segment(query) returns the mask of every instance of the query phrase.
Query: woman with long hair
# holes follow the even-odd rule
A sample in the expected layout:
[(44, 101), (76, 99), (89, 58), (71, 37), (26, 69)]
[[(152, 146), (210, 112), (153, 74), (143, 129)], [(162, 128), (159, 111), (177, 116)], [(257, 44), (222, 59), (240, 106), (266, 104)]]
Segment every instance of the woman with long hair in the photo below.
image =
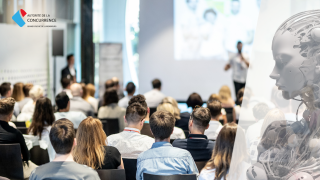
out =
[(230, 88), (226, 85), (225, 85), (221, 87), (219, 91), (219, 94), (221, 101), (223, 107), (232, 107), (236, 104), (235, 103), (231, 96), (231, 92)]
[(77, 145), (74, 150), (73, 155), (75, 162), (86, 165), (94, 169), (124, 169), (123, 163), (120, 152), (115, 148), (106, 144), (107, 137), (102, 127), (101, 120), (90, 117), (88, 117), (80, 123), (76, 135)]
[(20, 82), (19, 82), (15, 84), (14, 84), (12, 96), (15, 100), (17, 102), (19, 102), (24, 99), (25, 96), (24, 95), (23, 88), (24, 84)]
[[(243, 130), (237, 124), (232, 122), (233, 123), (226, 123), (221, 130), (218, 135), (212, 155), (211, 159), (210, 159), (202, 170), (198, 180), (215, 180), (238, 179), (245, 179), (245, 173), (242, 173), (243, 170), (238, 170), (249, 166), (249, 164), (245, 163), (247, 159), (247, 154), (245, 142), (245, 136)], [(241, 141), (245, 144), (239, 144), (235, 145), (236, 137), (237, 133), (237, 141)], [(232, 163), (230, 162), (232, 158)]]
[(95, 97), (94, 99), (94, 95), (96, 90), (94, 85), (90, 83), (88, 84), (87, 84), (85, 88), (86, 90), (87, 96), (87, 100), (85, 101), (89, 102), (94, 108), (96, 114), (97, 113), (98, 107), (98, 101)]

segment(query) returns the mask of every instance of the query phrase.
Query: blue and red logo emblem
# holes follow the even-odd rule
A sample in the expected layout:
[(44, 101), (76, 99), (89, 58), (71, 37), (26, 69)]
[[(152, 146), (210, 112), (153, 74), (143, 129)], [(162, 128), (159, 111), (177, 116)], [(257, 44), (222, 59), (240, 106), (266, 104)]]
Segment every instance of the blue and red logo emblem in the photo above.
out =
[(27, 13), (22, 9), (21, 9), (17, 11), (12, 17), (13, 20), (21, 27), (25, 25), (25, 23), (23, 19), (21, 18), (24, 17)]

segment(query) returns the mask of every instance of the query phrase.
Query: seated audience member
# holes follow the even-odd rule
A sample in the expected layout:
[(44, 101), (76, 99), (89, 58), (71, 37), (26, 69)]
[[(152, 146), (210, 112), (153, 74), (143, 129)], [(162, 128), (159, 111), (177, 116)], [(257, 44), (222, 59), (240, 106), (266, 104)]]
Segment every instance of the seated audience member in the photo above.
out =
[(161, 81), (158, 79), (154, 79), (152, 82), (153, 90), (150, 91), (144, 94), (148, 107), (154, 108), (158, 106), (162, 101), (165, 97), (165, 96), (161, 91)]
[(219, 95), (221, 100), (222, 106), (223, 107), (234, 107), (235, 105), (235, 103), (231, 96), (231, 92), (230, 88), (226, 85), (225, 85), (221, 87), (219, 91)]
[(250, 125), (246, 131), (246, 141), (247, 149), (249, 152), (249, 149), (253, 142), (255, 140), (259, 137), (261, 132), (261, 128), (263, 124), (264, 120), (264, 118), (269, 111), (269, 107), (264, 103), (259, 103), (255, 105), (252, 110), (254, 118), (256, 119), (256, 122), (254, 124)]
[[(11, 83), (7, 82), (5, 82), (1, 84), (0, 89), (1, 99), (5, 98), (13, 96), (12, 95), (12, 90)], [(15, 102), (14, 107), (13, 114), (16, 118), (19, 115), (20, 111), (19, 106), (17, 102)]]
[(107, 146), (106, 141), (107, 137), (103, 129), (102, 122), (98, 119), (93, 118), (89, 117), (81, 122), (77, 131), (76, 138), (77, 144), (73, 152), (73, 155), (75, 162), (85, 165), (94, 169), (124, 169), (122, 160), (121, 155), (117, 148), (111, 146)]
[(15, 100), (17, 102), (19, 102), (24, 99), (23, 87), (23, 83), (19, 82), (15, 84), (14, 84), (12, 96)]
[[(174, 114), (175, 110), (172, 104), (170, 103), (162, 103), (157, 107), (157, 111), (166, 111), (172, 114), (173, 116)], [(170, 139), (184, 139), (186, 138), (185, 135), (184, 131), (180, 128), (176, 127), (175, 126), (172, 135), (171, 133)]]
[(67, 96), (66, 92), (62, 92), (58, 94), (55, 99), (56, 105), (58, 109), (56, 113), (54, 113), (55, 118), (56, 120), (63, 119), (67, 119), (71, 121), (74, 125), (74, 129), (78, 129), (79, 124), (85, 119), (88, 117), (82, 112), (80, 111), (70, 111), (70, 101), (68, 95)]
[(207, 107), (210, 111), (211, 119), (209, 124), (209, 128), (205, 130), (204, 134), (210, 139), (211, 139), (215, 140), (217, 137), (219, 133), (222, 128), (223, 127), (219, 121), (219, 118), (221, 114), (221, 103), (218, 101), (210, 101), (207, 103)]
[(38, 167), (33, 171), (29, 179), (32, 180), (58, 179), (63, 179), (84, 180), (88, 179), (93, 180), (100, 180), (98, 173), (91, 168), (74, 162), (73, 155), (73, 150), (76, 145), (75, 132), (72, 122), (66, 119), (62, 119), (57, 121), (53, 124), (49, 135), (51, 143), (56, 153), (55, 159), (48, 163)]
[(44, 96), (44, 89), (39, 85), (34, 85), (30, 91), (29, 90), (30, 97), (33, 99), (27, 103), (26, 103), (22, 110), (20, 115), (17, 118), (18, 121), (26, 121), (31, 119), (33, 114), (35, 110), (35, 105), (37, 100), (42, 97)]
[(103, 106), (99, 109), (98, 113), (98, 117), (99, 119), (104, 118), (118, 118), (119, 122), (119, 130), (120, 132), (124, 129), (125, 125), (124, 121), (125, 111), (126, 111), (125, 109), (118, 106), (118, 96), (116, 90), (109, 88), (111, 89), (106, 90), (105, 94), (104, 95), (104, 99)]
[(208, 140), (206, 135), (204, 135), (204, 131), (209, 127), (209, 123), (211, 118), (210, 112), (208, 108), (199, 107), (199, 108), (194, 109), (194, 110), (191, 115), (191, 117), (189, 123), (189, 129), (190, 135), (189, 133), (188, 139), (179, 139), (174, 141), (172, 145), (175, 147), (181, 148), (189, 151), (195, 161), (207, 161), (210, 159), (215, 143), (212, 141)]
[(49, 133), (52, 125), (54, 123), (55, 119), (53, 112), (53, 108), (50, 99), (43, 97), (44, 98), (39, 98), (36, 103), (35, 108), (36, 110), (33, 115), (31, 124), (29, 128), (28, 129), (28, 133), (29, 135), (38, 136), (40, 140), (48, 145), (48, 151), (51, 162), (54, 159), (55, 153), (51, 145), (49, 137)]
[[(148, 108), (145, 102), (145, 99), (143, 95), (138, 95), (133, 97), (132, 97), (126, 110), (125, 119), (127, 126), (123, 131), (117, 134), (111, 135), (108, 138), (108, 145), (116, 147), (120, 152), (123, 158), (132, 159), (137, 159), (139, 154), (151, 148), (152, 144), (156, 141), (150, 137), (145, 135), (141, 135), (140, 132), (143, 127), (145, 119), (148, 114)], [(144, 101), (145, 106), (142, 105), (141, 101)]]
[(165, 103), (169, 103), (173, 106), (174, 110), (174, 116), (176, 120), (176, 124), (177, 122), (177, 121), (181, 119), (180, 114), (180, 110), (178, 106), (178, 102), (172, 97), (165, 97), (162, 102)]
[[(105, 91), (112, 88), (113, 90), (114, 88), (114, 83), (112, 79), (110, 79), (106, 81), (105, 84)], [(104, 100), (102, 96), (102, 99), (99, 100), (98, 107), (98, 112), (100, 108), (102, 105), (103, 107), (103, 102)]]
[(170, 143), (170, 136), (172, 133), (174, 128), (175, 120), (174, 116), (170, 113), (165, 111), (155, 111), (150, 118), (150, 127), (153, 134), (155, 138), (155, 142), (152, 146), (151, 149), (141, 153), (138, 158), (137, 165), (136, 180), (143, 180), (143, 173), (153, 174), (158, 175), (163, 175), (186, 174), (197, 174), (199, 173), (196, 165), (190, 153), (183, 149), (173, 147)]
[(22, 160), (26, 162), (29, 161), (29, 152), (27, 147), (23, 136), (20, 131), (10, 126), (9, 126), (8, 122), (9, 122), (13, 113), (15, 101), (12, 97), (8, 97), (0, 100), (0, 144), (16, 144), (14, 143), (20, 144), (21, 152), (22, 156)]
[[(192, 109), (193, 110), (197, 105), (202, 107), (203, 103), (202, 99), (200, 95), (196, 93), (192, 93), (188, 98), (186, 103), (188, 107), (191, 107)], [(183, 112), (179, 114), (181, 118), (179, 121), (176, 121), (176, 125), (175, 126), (180, 128), (184, 130), (189, 130), (188, 126), (190, 118), (190, 113), (188, 112)]]
[(66, 92), (67, 96), (68, 94), (69, 99), (73, 98), (73, 96), (70, 88), (71, 86), (71, 81), (72, 83), (71, 78), (71, 76), (64, 76), (66, 77), (62, 77), (61, 80), (61, 84), (63, 88), (62, 92)]
[(96, 89), (95, 91), (95, 86), (92, 84), (90, 83), (86, 85), (85, 90), (86, 88), (87, 98), (87, 102), (88, 102), (93, 106), (95, 114), (96, 112), (97, 114), (98, 108), (98, 100), (95, 98), (94, 97), (95, 93)]
[(113, 77), (112, 79), (114, 86), (113, 88), (117, 91), (118, 97), (120, 99), (122, 99), (124, 96), (123, 91), (120, 86), (119, 79), (117, 77)]
[[(211, 179), (225, 180), (229, 179), (242, 180), (246, 179), (246, 171), (249, 167), (249, 164), (244, 161), (247, 159), (247, 152), (245, 146), (244, 133), (242, 129), (236, 124), (232, 122), (233, 123), (228, 123), (224, 125), (219, 134), (216, 140), (215, 146), (211, 158), (207, 163), (200, 173), (199, 180), (213, 180)], [(239, 144), (234, 145), (235, 142), (240, 142), (244, 144), (237, 143)], [(237, 135), (237, 141), (235, 140)]]
[(74, 97), (70, 99), (70, 111), (78, 111), (82, 112), (87, 116), (92, 116), (94, 113), (94, 108), (86, 101), (82, 98), (83, 92), (81, 84), (75, 83), (71, 85), (71, 91), (73, 96)]
[(126, 108), (128, 107), (128, 103), (133, 96), (135, 92), (136, 88), (135, 84), (133, 82), (129, 82), (127, 85), (125, 90), (127, 91), (127, 96), (126, 96), (119, 100), (118, 105), (121, 107)]
[(23, 87), (24, 99), (23, 99), (18, 103), (19, 105), (19, 109), (22, 110), (25, 104), (29, 102), (30, 101), (32, 101), (32, 99), (29, 95), (29, 92), (33, 86), (33, 84), (29, 83), (25, 84)]
[[(218, 120), (223, 120), (224, 124), (228, 123), (227, 122), (226, 112), (224, 108), (221, 108), (221, 114), (218, 118)], [(221, 103), (221, 99), (219, 95), (217, 94), (211, 94), (207, 102), (217, 101)]]

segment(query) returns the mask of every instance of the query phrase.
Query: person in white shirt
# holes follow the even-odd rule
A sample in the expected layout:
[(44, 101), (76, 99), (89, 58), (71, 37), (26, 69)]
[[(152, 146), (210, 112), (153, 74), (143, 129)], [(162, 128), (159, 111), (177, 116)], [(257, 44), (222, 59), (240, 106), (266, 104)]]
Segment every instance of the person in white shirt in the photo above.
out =
[(23, 109), (21, 110), (21, 114), (17, 117), (17, 121), (26, 121), (31, 119), (33, 114), (35, 110), (35, 105), (37, 100), (42, 97), (44, 96), (44, 89), (39, 85), (34, 85), (29, 92), (29, 94), (32, 99), (32, 101), (30, 101), (24, 105)]
[(58, 120), (62, 119), (66, 119), (70, 120), (73, 124), (74, 125), (74, 129), (77, 129), (79, 125), (83, 120), (87, 118), (87, 117), (83, 112), (77, 111), (69, 111), (70, 109), (70, 101), (68, 95), (65, 93), (67, 92), (62, 92), (58, 94), (55, 99), (56, 105), (58, 108), (58, 112), (54, 113), (55, 119)]
[(154, 79), (152, 82), (153, 90), (150, 91), (144, 94), (148, 107), (153, 108), (157, 107), (162, 101), (165, 97), (165, 96), (161, 91), (161, 81), (158, 79)]
[(129, 107), (128, 106), (128, 103), (133, 96), (135, 92), (136, 88), (135, 84), (133, 82), (129, 82), (126, 87), (127, 94), (128, 95), (119, 100), (118, 105), (119, 106), (125, 108)]
[(223, 127), (219, 121), (219, 117), (221, 116), (221, 104), (219, 101), (215, 100), (211, 101), (210, 100), (207, 104), (207, 108), (210, 110), (211, 116), (211, 120), (209, 123), (209, 128), (205, 130), (204, 134), (209, 138), (207, 139), (215, 140), (217, 137), (219, 133), (222, 128)]
[(267, 113), (269, 112), (269, 108), (267, 104), (263, 103), (259, 103), (255, 105), (252, 110), (253, 111), (253, 115), (257, 122), (249, 126), (246, 132), (246, 142), (248, 152), (250, 148), (250, 147), (255, 140), (259, 137), (260, 137), (261, 129), (262, 126), (264, 122), (264, 119)]
[(240, 41), (238, 41), (237, 45), (238, 53), (233, 55), (230, 57), (229, 62), (225, 67), (225, 71), (229, 70), (231, 67), (233, 71), (233, 78), (235, 89), (235, 94), (237, 94), (240, 89), (244, 87), (245, 87), (247, 72), (249, 65), (249, 59), (247, 55), (243, 53), (242, 52), (242, 42)]
[(20, 111), (23, 109), (24, 105), (30, 101), (32, 101), (32, 99), (29, 95), (29, 92), (33, 86), (33, 84), (29, 83), (25, 84), (24, 83), (23, 90), (23, 91), (25, 98), (19, 102), (19, 107)]
[[(7, 98), (7, 97), (11, 97), (13, 92), (13, 89), (11, 83), (7, 82), (3, 82), (0, 87), (1, 100), (2, 99)], [(15, 102), (13, 114), (16, 116), (18, 116), (20, 112), (20, 111), (19, 107), (18, 102)]]
[(68, 77), (62, 77), (61, 80), (61, 84), (63, 88), (62, 92), (63, 91), (66, 92), (67, 96), (68, 94), (69, 99), (73, 98), (73, 96), (70, 88), (71, 86), (71, 76), (66, 76)]
[(123, 158), (132, 159), (138, 159), (139, 154), (151, 148), (152, 144), (156, 141), (150, 137), (145, 135), (141, 135), (140, 132), (143, 127), (145, 119), (149, 116), (149, 111), (143, 95), (138, 95), (133, 97), (132, 97), (126, 110), (125, 121), (127, 125), (124, 130), (124, 131), (117, 134), (111, 135), (107, 138), (108, 144), (109, 145), (117, 148), (121, 154)]

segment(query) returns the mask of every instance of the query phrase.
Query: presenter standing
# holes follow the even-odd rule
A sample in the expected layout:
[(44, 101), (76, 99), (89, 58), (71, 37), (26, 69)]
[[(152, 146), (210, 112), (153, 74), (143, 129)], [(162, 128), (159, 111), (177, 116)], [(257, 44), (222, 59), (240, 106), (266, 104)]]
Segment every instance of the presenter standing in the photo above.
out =
[(74, 82), (76, 82), (76, 71), (74, 67), (74, 56), (75, 55), (71, 54), (67, 56), (67, 61), (68, 65), (63, 69), (62, 68), (61, 74), (61, 78), (66, 77), (70, 79)]
[(238, 53), (231, 55), (230, 59), (229, 57), (229, 63), (224, 67), (225, 71), (229, 70), (231, 67), (233, 71), (233, 78), (235, 90), (235, 96), (239, 90), (244, 87), (245, 87), (247, 72), (249, 65), (248, 57), (246, 54), (242, 53), (242, 42), (240, 41), (238, 41), (237, 45)]

